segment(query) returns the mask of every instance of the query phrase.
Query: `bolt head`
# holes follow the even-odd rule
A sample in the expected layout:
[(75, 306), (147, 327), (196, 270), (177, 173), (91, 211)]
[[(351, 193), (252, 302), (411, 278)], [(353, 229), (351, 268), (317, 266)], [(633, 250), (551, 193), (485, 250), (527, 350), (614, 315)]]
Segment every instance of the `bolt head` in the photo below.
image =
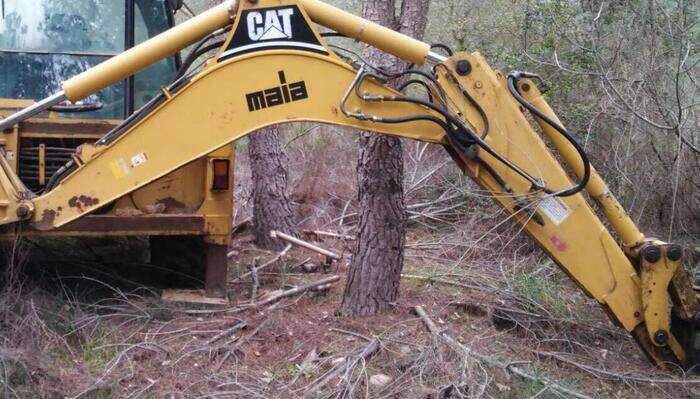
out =
[(16, 212), (17, 218), (18, 216), (21, 220), (22, 219), (28, 218), (31, 214), (31, 209), (26, 205), (21, 205), (17, 208)]
[(456, 63), (456, 70), (459, 75), (462, 76), (468, 75), (471, 71), (472, 67), (469, 61), (465, 60), (461, 60)]
[(680, 246), (676, 245), (672, 245), (667, 248), (667, 250), (666, 255), (668, 259), (675, 262), (676, 261), (680, 260), (682, 257), (682, 249)]
[(658, 261), (661, 257), (661, 251), (659, 247), (655, 245), (648, 247), (644, 249), (643, 254), (644, 259), (650, 263), (654, 263)]
[(654, 335), (654, 339), (657, 344), (660, 345), (666, 345), (668, 342), (668, 337), (669, 339), (667, 332), (663, 330), (658, 330)]

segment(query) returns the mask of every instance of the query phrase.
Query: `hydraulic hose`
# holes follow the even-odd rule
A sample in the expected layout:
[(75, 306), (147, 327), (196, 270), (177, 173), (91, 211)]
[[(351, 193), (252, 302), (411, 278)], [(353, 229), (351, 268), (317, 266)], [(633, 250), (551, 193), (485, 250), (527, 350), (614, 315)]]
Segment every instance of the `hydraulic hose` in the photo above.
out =
[(508, 75), (508, 89), (515, 99), (524, 107), (538, 118), (542, 120), (553, 128), (565, 138), (575, 148), (581, 159), (584, 168), (583, 175), (577, 185), (568, 189), (550, 193), (555, 196), (564, 197), (574, 195), (584, 190), (590, 180), (591, 172), (591, 168), (589, 159), (585, 151), (578, 141), (562, 126), (552, 120), (531, 104), (521, 95), (517, 87), (517, 81), (523, 78), (539, 78), (536, 75), (525, 72), (516, 71)]

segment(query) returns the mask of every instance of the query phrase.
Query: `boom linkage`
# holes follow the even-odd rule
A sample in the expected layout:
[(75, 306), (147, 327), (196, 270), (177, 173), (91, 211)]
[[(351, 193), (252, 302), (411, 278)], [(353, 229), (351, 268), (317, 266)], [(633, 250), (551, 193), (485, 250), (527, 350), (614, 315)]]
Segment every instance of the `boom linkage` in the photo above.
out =
[[(7, 168), (2, 168), (0, 183), (6, 194), (0, 200), (2, 224), (23, 220), (42, 231), (66, 225), (262, 127), (280, 123), (304, 121), (328, 123), (443, 145), (464, 173), (492, 195), (494, 199), (586, 293), (600, 303), (615, 323), (630, 333), (653, 362), (663, 368), (667, 362), (690, 365), (699, 363), (698, 303), (683, 262), (680, 247), (644, 237), (588, 160), (584, 150), (568, 133), (542, 95), (536, 77), (521, 72), (507, 76), (492, 69), (478, 53), (458, 53), (447, 57), (431, 52), (430, 46), (315, 0), (249, 0), (227, 2), (64, 83), (60, 95), (75, 101), (118, 81), (230, 24), (229, 37), (203, 70), (186, 75), (162, 90), (162, 94), (94, 145), (82, 145), (69, 164), (52, 178), (48, 191), (36, 197), (17, 193), (18, 181)], [(357, 59), (351, 64), (352, 53), (328, 45), (313, 22), (419, 65), (432, 63), (432, 71), (414, 69), (391, 76)], [(389, 88), (383, 83), (409, 74), (425, 88), (425, 96), (419, 98)], [(584, 190), (594, 199), (624, 245), (619, 245), (582, 195)], [(528, 111), (565, 162), (562, 167), (524, 114)], [(37, 106), (19, 116), (0, 122), (3, 130), (42, 106)]]

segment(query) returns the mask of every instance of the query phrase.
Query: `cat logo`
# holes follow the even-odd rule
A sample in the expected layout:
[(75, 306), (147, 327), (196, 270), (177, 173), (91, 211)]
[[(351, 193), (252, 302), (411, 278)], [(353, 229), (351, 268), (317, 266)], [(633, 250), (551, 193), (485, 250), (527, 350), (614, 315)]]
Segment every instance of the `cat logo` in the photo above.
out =
[(253, 11), (247, 14), (248, 37), (253, 41), (280, 40), (288, 40), (293, 39), (292, 25), (291, 20), (294, 10), (293, 8), (269, 9), (263, 12)]
[(220, 61), (247, 53), (272, 49), (285, 50), (307, 51), (327, 55), (328, 51), (321, 43), (317, 34), (300, 8), (296, 4), (278, 7), (261, 9), (250, 9), (242, 10), (238, 18), (233, 36), (226, 49), (219, 58)]

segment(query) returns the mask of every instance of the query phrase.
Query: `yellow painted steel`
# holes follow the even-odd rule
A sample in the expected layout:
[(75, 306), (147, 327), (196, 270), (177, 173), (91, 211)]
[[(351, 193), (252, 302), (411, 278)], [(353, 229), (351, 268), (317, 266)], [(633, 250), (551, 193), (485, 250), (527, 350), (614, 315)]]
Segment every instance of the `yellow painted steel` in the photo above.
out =
[[(253, 53), (213, 66), (192, 80), (188, 85), (109, 146), (96, 149), (94, 157), (65, 179), (53, 190), (35, 200), (37, 207), (33, 222), (37, 229), (46, 230), (61, 226), (154, 181), (178, 168), (262, 127), (273, 124), (296, 121), (311, 121), (338, 124), (431, 142), (442, 143), (444, 134), (438, 126), (427, 122), (415, 122), (398, 125), (380, 125), (346, 118), (338, 109), (339, 100), (355, 76), (355, 71), (339, 59), (307, 52), (275, 50), (262, 53)], [(309, 99), (251, 112), (247, 108), (246, 94), (279, 85), (278, 74), (283, 69), (289, 82), (305, 81)], [(393, 117), (426, 112), (421, 106), (395, 103), (362, 105), (367, 111)], [(378, 84), (368, 84), (368, 89), (389, 95), (395, 92)], [(358, 99), (349, 102), (350, 109), (361, 107)], [(144, 158), (146, 162), (133, 162)]]
[(337, 8), (318, 0), (298, 0), (313, 21), (359, 41), (369, 44), (386, 52), (392, 54), (416, 64), (424, 64), (431, 47), (426, 43), (420, 41)]
[(231, 19), (235, 12), (237, 0), (229, 0), (189, 20), (86, 71), (62, 83), (62, 88), (67, 98), (74, 102), (84, 98), (146, 68), (150, 65), (179, 51), (203, 38), (210, 33), (231, 23)]
[[(466, 172), (474, 177), (476, 181), (495, 195), (494, 199), (517, 216), (525, 225), (526, 230), (574, 280), (594, 298), (610, 309), (617, 322), (629, 332), (643, 320), (637, 314), (641, 314), (641, 299), (639, 295), (639, 279), (633, 266), (605, 227), (592, 211), (581, 194), (562, 198), (548, 197), (541, 193), (530, 193), (530, 183), (483, 151), (478, 154), (503, 178), (514, 192), (510, 196), (491, 174), (474, 161), (463, 159), (468, 168)], [(460, 111), (477, 134), (481, 132), (483, 122), (478, 110), (466, 102), (461, 90), (467, 91), (482, 108), (488, 117), (491, 126), (485, 141), (510, 161), (518, 165), (534, 177), (542, 179), (551, 188), (565, 188), (573, 184), (563, 169), (531, 126), (508, 91), (506, 79), (501, 73), (492, 70), (480, 54), (458, 53), (447, 62), (449, 69), (439, 66), (436, 71), (447, 93), (454, 112)], [(472, 65), (472, 72), (465, 77), (453, 73), (457, 60), (466, 60)], [(541, 226), (532, 217), (535, 213), (545, 221)]]
[(231, 239), (232, 229), (232, 219), (233, 197), (232, 189), (226, 190), (211, 190), (213, 183), (213, 168), (212, 164), (215, 159), (229, 159), (231, 169), (229, 172), (229, 188), (233, 187), (234, 183), (234, 173), (233, 169), (234, 161), (234, 146), (230, 145), (226, 145), (209, 154), (204, 159), (206, 166), (206, 176), (203, 182), (205, 186), (204, 194), (205, 192), (204, 200), (198, 211), (201, 214), (205, 216), (205, 242), (211, 244), (224, 245), (228, 245)]
[[(78, 75), (62, 83), (62, 88), (67, 98), (74, 102), (84, 98), (146, 68), (150, 65), (194, 43), (212, 32), (229, 24), (238, 6), (238, 0), (230, 0), (199, 15)], [(359, 17), (317, 0), (300, 0), (302, 5), (312, 20), (346, 35), (369, 44), (417, 64), (424, 64), (430, 48), (428, 44)], [(251, 2), (246, 2), (246, 6), (253, 6)]]
[[(629, 248), (635, 247), (643, 243), (645, 237), (631, 219), (623, 207), (609, 189), (607, 185), (595, 169), (591, 166), (590, 177), (586, 190), (598, 204), (615, 230), (621, 237), (625, 246)], [(579, 178), (583, 175), (583, 165), (578, 154), (572, 145), (552, 127), (535, 116), (536, 121), (546, 136), (550, 139), (557, 150)], [(549, 118), (558, 124), (563, 125), (536, 86), (531, 80), (523, 80), (520, 84), (520, 90), (524, 98)]]
[(641, 268), (641, 292), (643, 309), (648, 333), (651, 340), (655, 342), (654, 334), (658, 331), (662, 331), (666, 332), (670, 331), (671, 318), (670, 314), (668, 288), (670, 282), (678, 268), (683, 266), (677, 261), (675, 262), (668, 260), (665, 253), (661, 253), (658, 261), (654, 262), (650, 262), (646, 259), (642, 259)]

